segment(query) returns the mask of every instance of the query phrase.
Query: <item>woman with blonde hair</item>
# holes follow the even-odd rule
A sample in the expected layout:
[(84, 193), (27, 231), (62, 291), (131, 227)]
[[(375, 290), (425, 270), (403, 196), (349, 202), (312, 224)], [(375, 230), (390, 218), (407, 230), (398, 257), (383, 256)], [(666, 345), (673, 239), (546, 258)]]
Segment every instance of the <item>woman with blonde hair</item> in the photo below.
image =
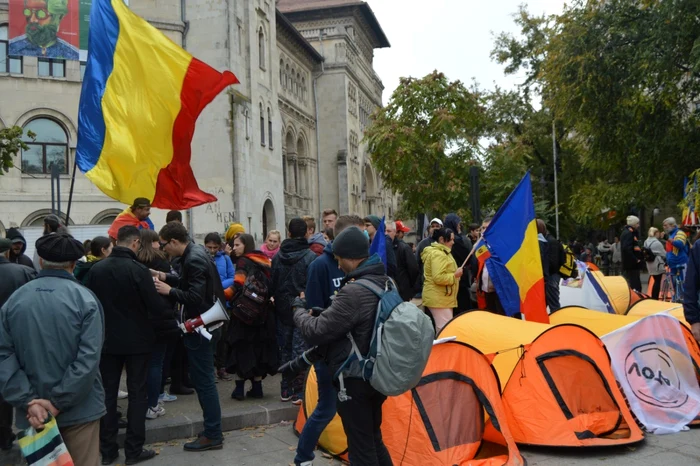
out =
[(280, 246), (281, 242), (281, 233), (277, 230), (271, 230), (268, 234), (265, 243), (261, 246), (260, 251), (264, 254), (271, 260), (279, 251)]

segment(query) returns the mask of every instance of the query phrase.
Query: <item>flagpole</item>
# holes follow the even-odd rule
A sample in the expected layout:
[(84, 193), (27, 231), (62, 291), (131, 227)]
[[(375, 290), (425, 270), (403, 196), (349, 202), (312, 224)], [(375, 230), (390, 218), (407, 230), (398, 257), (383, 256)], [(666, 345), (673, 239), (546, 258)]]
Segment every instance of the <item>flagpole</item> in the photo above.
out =
[(74, 159), (73, 172), (71, 182), (69, 193), (69, 197), (67, 209), (66, 214), (65, 225), (68, 226), (70, 221), (70, 216), (73, 196), (75, 179), (76, 175), (77, 167), (77, 153)]
[(478, 247), (481, 241), (481, 237), (477, 242), (472, 248), (469, 254), (465, 260), (464, 261), (460, 268), (462, 268), (465, 266), (467, 262), (477, 249), (477, 245)]
[(552, 127), (553, 155), (554, 177), (554, 192), (555, 212), (556, 234), (556, 238), (559, 239), (559, 218), (558, 197), (557, 164), (557, 151), (556, 134), (555, 121), (553, 118)]

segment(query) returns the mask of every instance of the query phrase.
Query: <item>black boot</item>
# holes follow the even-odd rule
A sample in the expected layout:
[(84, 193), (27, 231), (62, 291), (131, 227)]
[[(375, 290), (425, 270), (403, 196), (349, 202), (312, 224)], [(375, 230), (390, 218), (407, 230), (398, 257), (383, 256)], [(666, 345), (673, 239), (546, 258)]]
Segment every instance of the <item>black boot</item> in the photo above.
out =
[(253, 380), (252, 382), (252, 386), (251, 390), (248, 391), (246, 395), (250, 398), (254, 398), (258, 399), (263, 398), (263, 395), (262, 382)]
[(231, 398), (237, 400), (241, 401), (245, 399), (244, 390), (245, 380), (236, 380), (235, 383), (235, 388), (231, 394)]

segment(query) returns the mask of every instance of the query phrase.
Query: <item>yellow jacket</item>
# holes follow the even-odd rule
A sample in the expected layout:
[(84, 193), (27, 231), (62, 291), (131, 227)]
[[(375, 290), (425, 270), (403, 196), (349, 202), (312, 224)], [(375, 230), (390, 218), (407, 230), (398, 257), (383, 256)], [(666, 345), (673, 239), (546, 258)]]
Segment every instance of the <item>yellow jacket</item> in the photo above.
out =
[(424, 265), (424, 282), (422, 294), (423, 305), (427, 307), (438, 308), (452, 308), (457, 307), (457, 295), (460, 281), (455, 278), (454, 274), (457, 269), (457, 265), (449, 249), (442, 244), (436, 242), (424, 249), (421, 254), (421, 258)]

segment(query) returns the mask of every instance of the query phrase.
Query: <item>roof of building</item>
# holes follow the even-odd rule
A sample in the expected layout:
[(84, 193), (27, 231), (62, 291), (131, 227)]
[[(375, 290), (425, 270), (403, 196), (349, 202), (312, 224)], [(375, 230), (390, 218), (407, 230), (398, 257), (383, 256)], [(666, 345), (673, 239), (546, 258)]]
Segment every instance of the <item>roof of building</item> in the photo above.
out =
[(349, 7), (355, 6), (359, 8), (365, 19), (376, 35), (378, 43), (377, 48), (390, 47), (390, 44), (376, 17), (367, 2), (359, 0), (277, 0), (277, 7), (283, 14), (291, 14), (321, 10)]
[(313, 60), (320, 63), (324, 60), (323, 56), (305, 39), (284, 14), (278, 9), (276, 11), (277, 25), (287, 30), (297, 43), (300, 46), (309, 53)]

